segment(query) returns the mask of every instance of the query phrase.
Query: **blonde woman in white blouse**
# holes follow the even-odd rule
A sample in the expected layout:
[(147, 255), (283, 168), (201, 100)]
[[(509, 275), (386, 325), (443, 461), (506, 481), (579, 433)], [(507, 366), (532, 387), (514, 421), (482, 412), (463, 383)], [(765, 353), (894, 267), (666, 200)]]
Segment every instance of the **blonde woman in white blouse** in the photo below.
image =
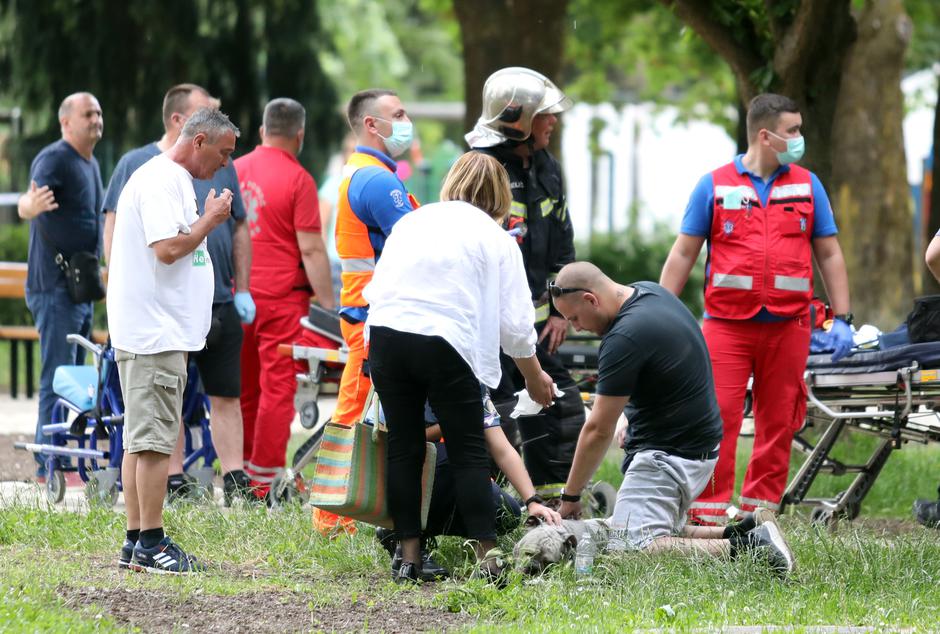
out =
[[(500, 226), (512, 200), (506, 171), (496, 160), (482, 153), (468, 153), (459, 158), (446, 177), (441, 193), (441, 202), (421, 207), (400, 219), (389, 237), (372, 280), (363, 293), (370, 307), (367, 323), (370, 373), (385, 412), (388, 428), (388, 504), (402, 548), (402, 565), (393, 575), (398, 582), (416, 581), (420, 576), (420, 481), (425, 447), (424, 402), (428, 401), (440, 424), (457, 485), (458, 504), (479, 557), (495, 546), (495, 510), (490, 490), (489, 459), (484, 434), (480, 383), (494, 388), (500, 380), (499, 348), (513, 358), (525, 378), (530, 397), (547, 407), (552, 401), (552, 381), (535, 358), (534, 314), (519, 246)], [(482, 574), (491, 576), (498, 571), (492, 562), (483, 562)]]

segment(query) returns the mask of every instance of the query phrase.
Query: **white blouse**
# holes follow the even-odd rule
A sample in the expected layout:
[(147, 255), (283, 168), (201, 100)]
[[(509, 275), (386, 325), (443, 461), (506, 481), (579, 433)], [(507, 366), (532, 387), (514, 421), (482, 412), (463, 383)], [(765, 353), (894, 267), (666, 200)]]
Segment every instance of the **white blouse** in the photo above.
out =
[(520, 250), (514, 239), (484, 212), (465, 202), (450, 201), (429, 204), (407, 214), (396, 223), (386, 243), (372, 280), (362, 293), (369, 305), (366, 334), (370, 326), (382, 326), (403, 332), (444, 338), (466, 361), (478, 379), (494, 389), (500, 381), (499, 347), (513, 358), (532, 357), (535, 353), (534, 310)]

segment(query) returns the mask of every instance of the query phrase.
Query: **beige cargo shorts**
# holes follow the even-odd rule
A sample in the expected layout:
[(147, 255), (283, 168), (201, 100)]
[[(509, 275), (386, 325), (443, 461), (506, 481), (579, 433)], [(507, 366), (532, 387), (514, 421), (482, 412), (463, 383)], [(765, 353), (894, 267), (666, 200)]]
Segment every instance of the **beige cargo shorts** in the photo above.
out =
[(147, 355), (137, 354), (115, 349), (115, 360), (117, 364), (125, 407), (123, 429), (124, 450), (130, 453), (150, 451), (168, 455), (173, 453), (179, 435), (183, 393), (187, 378), (187, 353), (182, 351), (170, 351)]

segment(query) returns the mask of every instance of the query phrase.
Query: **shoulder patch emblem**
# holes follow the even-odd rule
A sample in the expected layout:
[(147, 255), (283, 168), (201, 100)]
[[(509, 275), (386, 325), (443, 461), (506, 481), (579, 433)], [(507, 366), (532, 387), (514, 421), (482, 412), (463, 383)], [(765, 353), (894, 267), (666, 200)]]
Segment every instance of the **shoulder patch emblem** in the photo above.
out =
[(396, 189), (389, 192), (395, 206), (398, 207), (402, 207), (404, 203), (404, 196), (401, 190)]

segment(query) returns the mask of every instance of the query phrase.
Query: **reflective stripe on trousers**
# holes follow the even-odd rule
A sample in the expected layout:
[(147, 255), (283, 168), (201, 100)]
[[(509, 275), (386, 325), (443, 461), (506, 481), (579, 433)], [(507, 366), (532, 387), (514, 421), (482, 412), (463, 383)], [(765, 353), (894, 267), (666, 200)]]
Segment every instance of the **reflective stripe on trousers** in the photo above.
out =
[(362, 272), (370, 272), (375, 270), (375, 258), (341, 258), (340, 262), (342, 271), (347, 273)]

